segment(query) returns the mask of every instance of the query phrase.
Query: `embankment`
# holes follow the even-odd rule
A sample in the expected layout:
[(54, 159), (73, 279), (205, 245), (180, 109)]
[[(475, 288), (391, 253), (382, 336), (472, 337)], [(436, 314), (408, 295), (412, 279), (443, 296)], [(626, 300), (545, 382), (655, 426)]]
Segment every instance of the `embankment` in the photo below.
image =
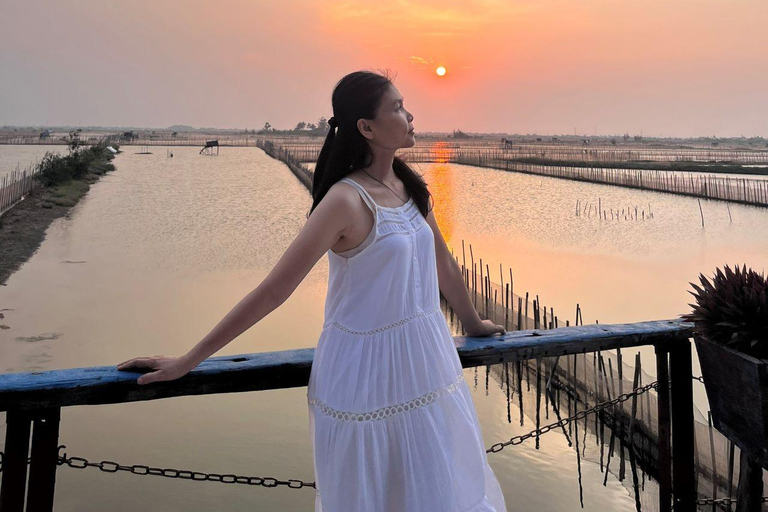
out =
[(115, 169), (110, 161), (115, 157), (103, 144), (86, 149), (82, 149), (74, 155), (46, 157), (40, 165), (49, 165), (49, 178), (43, 187), (39, 187), (28, 194), (25, 199), (3, 214), (0, 218), (0, 285), (4, 285), (12, 273), (19, 269), (37, 250), (44, 239), (47, 228), (55, 219), (66, 215), (79, 200), (100, 177)]

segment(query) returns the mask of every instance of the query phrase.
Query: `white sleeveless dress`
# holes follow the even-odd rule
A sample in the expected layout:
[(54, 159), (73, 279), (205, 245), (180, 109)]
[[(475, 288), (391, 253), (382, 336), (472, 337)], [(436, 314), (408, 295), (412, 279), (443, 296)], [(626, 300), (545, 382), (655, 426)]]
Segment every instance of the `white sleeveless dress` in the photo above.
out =
[(325, 309), (325, 320), (315, 353), (307, 393), (316, 487), (315, 512), (507, 512), (500, 485), (488, 463), (477, 415), (449, 327), (441, 310), (433, 233), (412, 198), (400, 207), (379, 207), (363, 187), (349, 177), (341, 179), (356, 188), (374, 215), (374, 226), (366, 240), (357, 247), (339, 254), (329, 249), (329, 278)]

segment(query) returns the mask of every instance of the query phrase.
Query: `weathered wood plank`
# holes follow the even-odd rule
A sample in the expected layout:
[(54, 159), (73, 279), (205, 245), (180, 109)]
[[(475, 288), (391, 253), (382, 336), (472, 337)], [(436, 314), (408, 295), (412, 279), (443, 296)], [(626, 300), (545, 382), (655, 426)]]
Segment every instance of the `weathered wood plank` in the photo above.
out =
[[(252, 391), (307, 386), (315, 349), (294, 350), (211, 357), (182, 378), (174, 381), (143, 385), (136, 384), (137, 372), (119, 371), (113, 366), (78, 368), (37, 372), (0, 374), (0, 411), (83, 405), (105, 404), (149, 400), (179, 396)], [(554, 356), (686, 340), (691, 336), (691, 324), (675, 320), (663, 320), (628, 324), (592, 325), (546, 330), (511, 331), (502, 336), (477, 338), (457, 335), (454, 339), (463, 367), (470, 367), (549, 356)]]

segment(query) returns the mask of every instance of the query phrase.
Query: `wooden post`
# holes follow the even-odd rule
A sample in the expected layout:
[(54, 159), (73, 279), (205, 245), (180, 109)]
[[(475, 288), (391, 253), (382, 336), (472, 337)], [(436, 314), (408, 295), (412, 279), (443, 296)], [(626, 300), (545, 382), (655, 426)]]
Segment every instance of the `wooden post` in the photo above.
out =
[(34, 426), (32, 436), (31, 460), (29, 478), (29, 493), (26, 512), (51, 512), (53, 508), (56, 473), (57, 468), (60, 415), (60, 408), (52, 408), (40, 411), (38, 416), (34, 419)]
[(761, 500), (763, 489), (762, 473), (763, 473), (762, 467), (753, 460), (746, 451), (741, 451), (740, 458), (740, 470), (737, 497), (736, 512), (757, 512), (761, 511)]
[(7, 411), (6, 420), (7, 426), (5, 444), (5, 452), (3, 464), (2, 481), (0, 485), (0, 512), (23, 512), (26, 488), (27, 462), (31, 421), (31, 417), (28, 412), (16, 409)]
[(693, 431), (694, 427), (693, 410), (692, 365), (691, 346), (690, 342), (677, 341), (669, 352), (670, 358), (671, 396), (672, 408), (673, 488), (674, 508), (676, 512), (696, 512), (696, 498), (694, 468), (694, 446)]
[(667, 351), (666, 346), (655, 345), (657, 367), (658, 397), (658, 431), (659, 491), (660, 501), (659, 508), (660, 512), (671, 512), (672, 492), (671, 456), (670, 437), (670, 407), (669, 374)]

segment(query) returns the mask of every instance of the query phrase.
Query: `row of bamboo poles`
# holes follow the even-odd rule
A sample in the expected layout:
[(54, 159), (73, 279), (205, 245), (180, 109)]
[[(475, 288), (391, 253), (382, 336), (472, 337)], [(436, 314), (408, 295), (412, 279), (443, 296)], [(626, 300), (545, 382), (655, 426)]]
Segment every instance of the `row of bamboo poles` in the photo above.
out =
[[(67, 145), (70, 141), (69, 137), (64, 135), (56, 137), (41, 138), (36, 135), (34, 136), (16, 136), (0, 137), (0, 145)], [(80, 139), (81, 144), (88, 145), (95, 145), (108, 139), (110, 137), (105, 135), (98, 136), (93, 136), (85, 137)]]
[(33, 176), (40, 170), (35, 166), (31, 166), (23, 170), (18, 168), (3, 176), (0, 182), (0, 217), (2, 215), (20, 201), (33, 190), (41, 185)]
[[(461, 271), (472, 302), (481, 317), (489, 319), (507, 330), (552, 329), (560, 326), (558, 317), (554, 314), (554, 310), (543, 305), (537, 294), (531, 302), (532, 295), (527, 291), (524, 296), (515, 293), (512, 268), (508, 269), (509, 280), (505, 281), (505, 273), (501, 262), (499, 266), (499, 282), (492, 280), (490, 266), (479, 257), (476, 263), (472, 245), (468, 243), (469, 257), (468, 262), (465, 242), (462, 238), (461, 243), (462, 256), (460, 260), (451, 247), (451, 252)], [(455, 314), (451, 306), (446, 303), (446, 312), (453, 323)], [(581, 309), (577, 303), (577, 318), (581, 318)], [(465, 332), (462, 325), (461, 332)], [(566, 326), (571, 325), (566, 321)]]
[[(598, 219), (609, 220), (640, 220), (653, 219), (653, 214), (650, 203), (648, 205), (648, 213), (646, 214), (645, 208), (638, 206), (622, 208), (621, 210), (612, 208), (606, 209), (602, 207), (602, 198), (598, 198), (598, 205), (588, 201), (585, 203), (577, 198), (575, 216), (582, 217), (591, 218), (592, 212), (594, 211)], [(610, 212), (610, 217), (607, 216)]]
[(764, 149), (749, 150), (745, 149), (716, 148), (657, 148), (639, 147), (627, 148), (612, 146), (594, 146), (536, 144), (506, 144), (504, 151), (504, 158), (539, 158), (557, 160), (607, 162), (655, 161), (660, 162), (738, 162), (748, 164), (768, 163), (768, 150)]
[(527, 164), (496, 159), (480, 155), (469, 156), (462, 152), (459, 156), (453, 155), (451, 162), (536, 175), (540, 175), (572, 180), (611, 185), (710, 199), (721, 200), (757, 206), (768, 206), (768, 179), (761, 179), (725, 177), (702, 174), (694, 175), (690, 173), (681, 176), (675, 172), (661, 171), (541, 165)]

